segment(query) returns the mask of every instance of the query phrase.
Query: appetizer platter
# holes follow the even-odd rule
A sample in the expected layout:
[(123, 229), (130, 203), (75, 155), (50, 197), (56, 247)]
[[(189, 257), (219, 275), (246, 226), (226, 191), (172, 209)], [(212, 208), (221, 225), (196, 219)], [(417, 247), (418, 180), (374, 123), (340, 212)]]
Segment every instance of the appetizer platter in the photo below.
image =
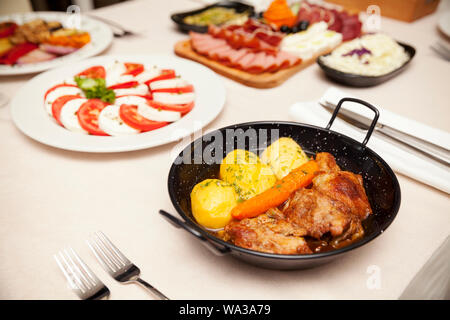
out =
[(69, 150), (91, 152), (116, 152), (143, 149), (175, 141), (201, 128), (214, 119), (224, 106), (225, 98), (225, 90), (219, 78), (210, 70), (200, 65), (176, 58), (153, 55), (132, 55), (128, 56), (108, 56), (93, 58), (38, 75), (26, 84), (11, 101), (11, 111), (14, 123), (20, 130), (33, 139), (52, 146)]
[[(378, 119), (377, 109), (365, 102), (357, 99), (345, 98), (339, 104), (326, 128), (290, 122), (256, 122), (233, 125), (209, 134), (213, 136), (232, 130), (277, 130), (279, 139), (274, 141), (267, 134), (256, 144), (245, 143), (245, 149), (237, 148), (227, 152), (228, 147), (239, 145), (237, 135), (222, 148), (223, 156), (222, 163), (191, 165), (175, 160), (169, 173), (168, 184), (170, 196), (173, 204), (183, 221), (162, 210), (159, 212), (172, 224), (191, 233), (217, 254), (229, 254), (254, 265), (277, 269), (296, 269), (316, 266), (332, 260), (351, 250), (361, 246), (378, 236), (388, 227), (395, 217), (400, 205), (400, 188), (394, 173), (382, 158), (365, 146)], [(330, 129), (341, 105), (346, 101), (359, 102), (375, 112), (372, 129), (368, 131), (365, 141), (361, 143)], [(193, 155), (191, 151), (194, 146), (211, 149), (207, 142), (212, 140), (206, 136), (188, 146), (178, 157), (184, 157), (183, 152)]]
[(31, 12), (29, 13), (0, 16), (0, 75), (7, 75), (32, 73), (41, 71), (79, 60), (98, 54), (108, 47), (112, 40), (112, 33), (109, 27), (98, 21), (85, 16), (80, 16), (80, 29), (66, 27), (70, 15), (59, 12)]
[(415, 55), (415, 50), (412, 46), (402, 43), (396, 41), (384, 34), (379, 33), (377, 34), (369, 34), (345, 43), (329, 54), (321, 56), (316, 60), (318, 64), (329, 78), (340, 83), (356, 87), (366, 87), (378, 85), (396, 76), (406, 68)]
[(277, 86), (294, 74), (311, 64), (320, 56), (329, 53), (343, 41), (347, 41), (358, 37), (361, 33), (361, 23), (356, 15), (350, 15), (345, 12), (314, 5), (304, 1), (299, 2), (292, 6), (288, 6), (286, 0), (274, 0), (265, 12), (246, 19), (239, 22), (233, 21), (219, 25), (209, 24), (206, 33), (190, 31), (190, 39), (176, 43), (174, 50), (177, 55), (202, 63), (217, 72), (225, 76), (249, 86), (260, 88), (268, 88)]

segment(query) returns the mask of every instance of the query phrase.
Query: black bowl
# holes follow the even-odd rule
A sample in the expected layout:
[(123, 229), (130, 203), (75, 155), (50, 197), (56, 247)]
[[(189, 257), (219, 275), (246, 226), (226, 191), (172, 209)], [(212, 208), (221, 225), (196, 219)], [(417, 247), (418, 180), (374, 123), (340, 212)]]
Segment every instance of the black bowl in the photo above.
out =
[(409, 56), (409, 58), (403, 65), (389, 73), (384, 75), (378, 76), (362, 76), (360, 75), (342, 72), (328, 66), (320, 59), (329, 54), (318, 57), (317, 62), (318, 64), (325, 73), (327, 77), (339, 83), (350, 86), (357, 87), (369, 87), (378, 85), (396, 76), (404, 70), (415, 55), (416, 51), (412, 46), (399, 42), (397, 43), (404, 48), (406, 52)]
[(217, 7), (221, 7), (233, 9), (237, 12), (240, 13), (247, 11), (250, 17), (254, 15), (254, 7), (252, 6), (235, 1), (221, 1), (210, 5), (196, 10), (185, 12), (172, 14), (171, 18), (178, 26), (183, 32), (194, 31), (200, 33), (206, 33), (208, 30), (208, 26), (202, 26), (187, 24), (183, 21), (185, 17), (196, 14), (200, 13), (211, 8)]
[[(244, 261), (261, 267), (275, 269), (300, 269), (316, 266), (332, 260), (371, 241), (382, 233), (393, 221), (399, 209), (401, 196), (399, 184), (395, 175), (387, 163), (378, 155), (364, 144), (330, 129), (332, 123), (340, 107), (340, 102), (327, 128), (322, 128), (310, 125), (292, 122), (268, 121), (243, 123), (230, 126), (216, 130), (194, 141), (181, 152), (171, 167), (168, 178), (168, 191), (173, 204), (183, 221), (162, 210), (160, 212), (168, 221), (178, 228), (183, 228), (198, 238), (205, 245), (215, 253), (220, 255), (229, 254)], [(210, 152), (211, 141), (215, 141), (219, 136), (225, 137), (228, 130), (242, 129), (245, 133), (249, 129), (253, 129), (260, 133), (264, 130), (278, 129), (279, 137), (292, 137), (310, 155), (320, 152), (328, 152), (334, 155), (337, 163), (341, 168), (362, 175), (366, 192), (373, 212), (363, 223), (365, 234), (363, 238), (345, 247), (327, 252), (302, 255), (286, 255), (266, 253), (246, 249), (221, 240), (196, 222), (191, 211), (190, 194), (193, 187), (198, 183), (207, 178), (217, 178), (220, 165), (203, 160), (195, 162), (195, 157), (201, 153)], [(257, 147), (245, 139), (245, 149), (259, 154), (271, 141), (271, 134), (259, 136)], [(226, 156), (226, 146), (236, 149), (236, 139), (226, 139), (226, 145), (220, 150), (214, 150), (216, 155), (221, 159)], [(371, 130), (369, 130), (366, 141), (370, 137)], [(347, 100), (356, 101), (357, 99), (346, 98)], [(378, 116), (376, 116), (373, 125), (376, 123)], [(186, 163), (187, 159), (191, 164)]]

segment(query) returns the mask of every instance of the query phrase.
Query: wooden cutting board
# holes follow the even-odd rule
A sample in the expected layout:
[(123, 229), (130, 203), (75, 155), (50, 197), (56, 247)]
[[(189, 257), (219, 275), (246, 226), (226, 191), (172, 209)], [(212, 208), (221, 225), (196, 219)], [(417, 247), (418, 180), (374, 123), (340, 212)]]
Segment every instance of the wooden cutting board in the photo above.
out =
[(301, 63), (295, 66), (278, 71), (273, 73), (267, 72), (256, 74), (249, 73), (238, 69), (229, 67), (205, 56), (201, 55), (194, 51), (189, 40), (183, 40), (175, 44), (174, 50), (177, 55), (201, 63), (222, 75), (248, 86), (259, 88), (271, 88), (280, 85), (290, 77), (301, 70), (315, 62), (318, 56), (331, 52), (334, 48), (325, 50), (312, 57), (311, 59), (302, 61)]

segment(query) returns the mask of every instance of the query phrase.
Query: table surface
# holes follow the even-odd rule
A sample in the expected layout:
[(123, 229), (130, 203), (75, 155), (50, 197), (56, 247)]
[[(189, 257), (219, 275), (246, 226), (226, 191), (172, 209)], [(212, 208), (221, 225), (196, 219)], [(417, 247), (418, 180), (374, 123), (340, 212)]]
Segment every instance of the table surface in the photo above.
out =
[[(229, 257), (216, 257), (185, 232), (175, 229), (156, 213), (162, 208), (174, 213), (166, 187), (167, 175), (171, 162), (171, 152), (177, 143), (135, 152), (108, 154), (93, 154), (64, 151), (43, 145), (26, 137), (11, 122), (8, 106), (0, 109), (0, 299), (75, 299), (53, 259), (53, 254), (66, 246), (72, 246), (93, 270), (112, 290), (112, 299), (148, 299), (149, 295), (137, 286), (118, 284), (102, 270), (84, 242), (96, 230), (104, 231), (123, 252), (141, 268), (143, 277), (172, 299), (397, 299), (433, 253), (447, 238), (450, 230), (449, 195), (398, 174), (402, 192), (402, 202), (398, 216), (388, 230), (375, 240), (330, 264), (313, 269), (294, 271), (275, 271), (256, 268)], [(438, 15), (434, 14), (410, 24), (383, 18), (382, 29), (393, 37), (416, 46), (417, 55), (404, 73), (384, 84), (367, 89), (343, 88), (348, 92), (389, 110), (444, 130), (449, 130), (450, 64), (438, 58), (428, 46), (440, 37), (436, 27)], [(294, 76), (282, 85), (272, 89), (253, 89), (223, 78), (227, 93), (225, 109), (204, 131), (235, 123), (258, 120), (288, 120), (288, 107), (295, 102), (318, 99), (332, 83), (327, 80), (316, 64)], [(142, 36), (115, 39), (105, 54), (156, 53), (173, 55), (173, 44), (187, 36), (178, 32), (169, 17), (170, 12), (194, 8), (199, 5), (191, 1), (161, 1), (133, 1), (97, 10), (94, 14), (118, 21), (123, 25), (142, 32)], [(19, 87), (33, 76), (0, 77), (0, 91), (12, 98)], [(367, 284), (374, 269), (380, 277), (380, 287), (371, 289)]]

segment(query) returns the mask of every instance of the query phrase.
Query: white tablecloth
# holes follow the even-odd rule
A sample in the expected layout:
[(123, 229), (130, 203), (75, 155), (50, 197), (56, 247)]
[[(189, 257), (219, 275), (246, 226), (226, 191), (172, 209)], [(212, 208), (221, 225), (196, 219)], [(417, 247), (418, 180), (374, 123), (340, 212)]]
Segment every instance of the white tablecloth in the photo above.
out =
[[(147, 150), (116, 154), (92, 154), (64, 151), (43, 145), (24, 136), (11, 122), (8, 107), (3, 107), (0, 114), (0, 299), (75, 299), (51, 256), (65, 246), (73, 246), (93, 270), (112, 290), (112, 299), (146, 299), (150, 297), (140, 287), (118, 284), (102, 270), (84, 242), (91, 232), (102, 229), (141, 269), (143, 277), (173, 299), (366, 299), (397, 299), (448, 236), (450, 231), (449, 196), (401, 175), (399, 179), (402, 191), (402, 204), (397, 218), (385, 233), (367, 245), (353, 251), (338, 261), (315, 269), (285, 272), (261, 269), (240, 262), (229, 257), (216, 257), (185, 232), (173, 228), (156, 213), (161, 208), (174, 212), (166, 188), (167, 175), (170, 165), (170, 152), (176, 143)], [(382, 20), (382, 28), (392, 36), (416, 47), (417, 55), (405, 72), (388, 82), (373, 88), (344, 88), (349, 92), (374, 104), (444, 130), (449, 130), (450, 64), (436, 57), (428, 46), (439, 37), (436, 27), (437, 17), (436, 13), (409, 24), (387, 19)], [(204, 130), (208, 130), (239, 122), (262, 120), (288, 120), (288, 106), (299, 100), (313, 100), (318, 98), (330, 84), (318, 67), (314, 65), (296, 75), (279, 87), (263, 90), (250, 88), (224, 78), (228, 99), (224, 111)], [(132, 29), (142, 31), (142, 36), (116, 39), (105, 54), (126, 53), (156, 53), (173, 55), (173, 44), (187, 36), (178, 32), (169, 17), (171, 12), (194, 8), (199, 4), (184, 0), (128, 2), (94, 11), (100, 16), (112, 19)], [(33, 76), (0, 77), (0, 91), (12, 97), (20, 86)], [(425, 297), (425, 291), (417, 288), (413, 297)]]

